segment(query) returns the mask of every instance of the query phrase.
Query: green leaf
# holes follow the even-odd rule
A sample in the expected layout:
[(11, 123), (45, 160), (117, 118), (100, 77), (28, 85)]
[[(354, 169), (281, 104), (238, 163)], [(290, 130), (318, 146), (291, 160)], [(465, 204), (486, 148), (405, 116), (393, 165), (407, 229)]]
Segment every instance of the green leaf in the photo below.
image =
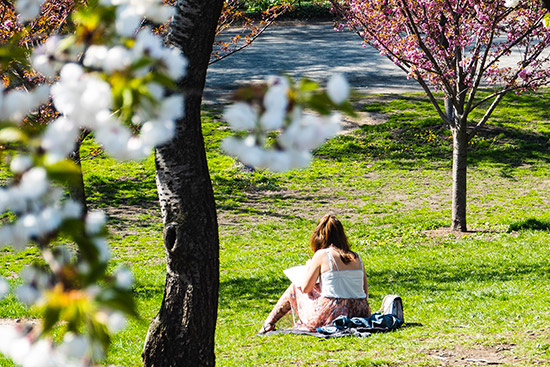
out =
[(27, 135), (21, 130), (15, 127), (7, 127), (0, 130), (0, 141), (6, 143), (17, 143), (15, 142), (27, 143), (29, 139)]
[(300, 82), (299, 87), (299, 91), (304, 92), (309, 92), (318, 90), (320, 86), (315, 82), (311, 80), (307, 79), (302, 79)]
[(139, 317), (136, 307), (134, 298), (132, 292), (115, 289), (108, 289), (107, 291), (100, 293), (96, 299), (97, 301), (110, 307), (116, 309), (134, 317)]
[(132, 108), (132, 107), (134, 100), (133, 90), (130, 88), (128, 87), (123, 89), (122, 94), (123, 108)]
[(318, 94), (312, 95), (304, 101), (308, 107), (321, 114), (322, 115), (329, 115), (333, 109), (334, 105), (330, 99), (325, 93)]
[(49, 165), (46, 165), (45, 167), (49, 177), (53, 180), (57, 181), (63, 184), (72, 184), (76, 185), (80, 183), (82, 174), (80, 169), (74, 161), (68, 159)]
[(358, 116), (354, 108), (350, 102), (348, 101), (346, 101), (342, 104), (337, 106), (337, 109), (343, 113), (347, 115), (352, 117), (356, 117)]
[(56, 307), (46, 307), (46, 308), (43, 313), (43, 333), (46, 334), (50, 331), (52, 330), (52, 329), (59, 320), (60, 316), (60, 309)]
[(169, 89), (173, 89), (173, 90), (177, 89), (177, 86), (175, 82), (168, 75), (161, 73), (156, 72), (158, 73), (154, 73), (153, 80), (151, 80)]

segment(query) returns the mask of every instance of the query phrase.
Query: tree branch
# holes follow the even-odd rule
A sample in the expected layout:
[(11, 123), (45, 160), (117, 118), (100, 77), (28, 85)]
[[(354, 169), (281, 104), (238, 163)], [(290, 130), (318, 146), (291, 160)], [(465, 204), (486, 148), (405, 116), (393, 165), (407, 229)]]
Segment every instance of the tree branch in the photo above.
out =
[(422, 87), (426, 93), (430, 101), (433, 105), (441, 119), (448, 125), (454, 127), (454, 121), (450, 121), (447, 117), (444, 111), (442, 111), (435, 97), (427, 84), (421, 76), (417, 74), (417, 80)]
[[(376, 33), (371, 30), (369, 26), (364, 23), (363, 21), (358, 19), (358, 21), (366, 32), (380, 45), (383, 50), (387, 52), (385, 56), (393, 62), (402, 70), (408, 74), (411, 70), (404, 67), (400, 64), (395, 63), (392, 57), (409, 68), (411, 67), (410, 61), (402, 58), (397, 55), (381, 41)], [(357, 35), (364, 40), (364, 38), (361, 33), (354, 24), (349, 24), (350, 20), (345, 11), (341, 8), (340, 4), (336, 2), (338, 0), (329, 0), (340, 17), (348, 21), (348, 26), (351, 26), (353, 30)], [(376, 49), (379, 49), (370, 42), (367, 43)]]
[(286, 10), (279, 13), (268, 21), (262, 29), (249, 40), (244, 44), (240, 47), (237, 48), (222, 56), (212, 60), (210, 60), (209, 65), (211, 65), (226, 58), (227, 57), (232, 55), (237, 52), (238, 52), (251, 45), (259, 36), (263, 34), (265, 30), (274, 23), (279, 16), (289, 9), (288, 7), (293, 5), (299, 0), (294, 0), (290, 3), (289, 3)]
[(545, 15), (541, 15), (533, 25), (519, 37), (513, 42), (501, 51), (498, 55), (494, 57), (492, 61), (487, 65), (485, 69), (481, 70), (482, 74), (484, 72), (491, 66), (499, 60), (502, 56), (511, 51), (512, 48), (522, 41), (529, 35), (530, 35), (533, 30), (539, 26), (542, 21)]
[(428, 59), (432, 64), (438, 75), (441, 76), (441, 80), (447, 90), (449, 95), (451, 95), (453, 90), (451, 86), (448, 82), (444, 77), (444, 74), (439, 65), (433, 56), (429, 49), (422, 40), (422, 38), (413, 18), (406, 0), (401, 0), (406, 15), (409, 21), (408, 25), (413, 32), (417, 38), (419, 47), (420, 47)]
[[(490, 39), (488, 45), (487, 45), (481, 62), (479, 68), (477, 75), (478, 76), (474, 75), (474, 84), (470, 91), (467, 99), (467, 103), (464, 114), (467, 118), (468, 114), (476, 107), (472, 108), (472, 104), (482, 79), (484, 72), (484, 66), (487, 60), (488, 56), (490, 52), (491, 45), (493, 44), (495, 32), (495, 25), (494, 23), (492, 28), (491, 26), (491, 30)], [(476, 68), (473, 70), (477, 70), (477, 60), (476, 63)]]
[(488, 120), (499, 103), (507, 92), (508, 91), (505, 91), (497, 96), (497, 97), (493, 102), (482, 118), (474, 128), (473, 130), (468, 133), (468, 141), (475, 136), (483, 124), (485, 124), (487, 120)]

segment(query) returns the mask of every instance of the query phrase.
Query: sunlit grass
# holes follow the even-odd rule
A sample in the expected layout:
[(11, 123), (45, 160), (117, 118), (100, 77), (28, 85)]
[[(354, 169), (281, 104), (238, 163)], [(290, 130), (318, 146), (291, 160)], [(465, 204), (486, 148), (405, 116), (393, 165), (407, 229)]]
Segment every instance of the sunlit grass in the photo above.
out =
[[(215, 110), (204, 114), (204, 133), (218, 212), (220, 235), (220, 289), (216, 344), (218, 366), (439, 366), (445, 363), (433, 351), (471, 351), (507, 347), (499, 356), (507, 357), (503, 365), (527, 366), (550, 363), (549, 329), (550, 315), (550, 234), (544, 224), (550, 223), (549, 166), (550, 152), (547, 139), (549, 93), (507, 97), (489, 125), (471, 142), (469, 151), (468, 222), (471, 232), (456, 235), (445, 230), (450, 224), (451, 142), (431, 106), (422, 95), (390, 96), (367, 96), (362, 100), (365, 112), (382, 114), (387, 123), (360, 127), (332, 140), (316, 151), (316, 158), (310, 168), (281, 174), (247, 170), (219, 151), (219, 141), (229, 133)], [(396, 293), (404, 298), (406, 326), (395, 333), (374, 335), (365, 339), (320, 340), (302, 336), (256, 337), (255, 333), (288, 283), (281, 270), (308, 259), (307, 242), (318, 217), (332, 211), (342, 219), (353, 247), (365, 259), (373, 309), (377, 309), (385, 294)], [(108, 212), (114, 267), (124, 264), (131, 266), (136, 280), (134, 290), (142, 319), (130, 320), (129, 327), (116, 337), (106, 364), (132, 367), (141, 365), (141, 352), (150, 319), (156, 314), (162, 300), (165, 266), (161, 219), (156, 194), (153, 157), (138, 163), (116, 163), (104, 156), (83, 162), (90, 208), (103, 208)], [(18, 253), (3, 249), (0, 275), (8, 277), (14, 287), (21, 267), (37, 259), (37, 251), (33, 249)], [(10, 297), (0, 303), (0, 317), (30, 317), (34, 314)], [(95, 148), (90, 142), (85, 142), (85, 152)], [(1, 358), (0, 366), (13, 366)]]

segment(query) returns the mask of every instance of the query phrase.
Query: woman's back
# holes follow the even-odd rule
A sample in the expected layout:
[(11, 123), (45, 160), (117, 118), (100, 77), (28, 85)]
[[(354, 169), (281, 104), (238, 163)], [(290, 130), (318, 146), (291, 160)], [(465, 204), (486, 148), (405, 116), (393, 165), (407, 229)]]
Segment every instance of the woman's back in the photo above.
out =
[(341, 260), (338, 252), (333, 249), (330, 248), (321, 250), (326, 256), (321, 267), (321, 295), (325, 297), (334, 298), (340, 298), (357, 299), (366, 298), (366, 294), (364, 288), (364, 276), (363, 265), (361, 259), (358, 254), (350, 263), (346, 264)]
[(325, 256), (322, 260), (321, 269), (321, 273), (331, 270), (331, 267), (329, 262), (329, 258), (333, 261), (333, 265), (335, 265), (336, 269), (341, 270), (353, 270), (358, 269), (363, 270), (363, 265), (361, 260), (358, 255), (350, 262), (346, 264), (341, 260), (340, 254), (335, 248), (331, 247), (319, 251), (328, 252), (330, 256)]

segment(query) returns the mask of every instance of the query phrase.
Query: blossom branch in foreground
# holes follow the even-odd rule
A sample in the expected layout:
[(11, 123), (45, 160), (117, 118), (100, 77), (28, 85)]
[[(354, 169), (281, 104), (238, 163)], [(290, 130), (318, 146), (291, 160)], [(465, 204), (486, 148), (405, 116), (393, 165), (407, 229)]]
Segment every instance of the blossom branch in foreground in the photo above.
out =
[(342, 75), (336, 74), (329, 80), (327, 90), (322, 92), (317, 84), (306, 79), (294, 84), (290, 78), (275, 77), (266, 83), (237, 91), (235, 98), (237, 102), (225, 110), (224, 117), (234, 131), (243, 131), (245, 135), (234, 136), (224, 139), (222, 147), (228, 154), (234, 156), (246, 165), (261, 169), (267, 169), (277, 172), (306, 167), (312, 160), (311, 151), (339, 132), (341, 115), (336, 110), (353, 115), (353, 109), (347, 99), (349, 95), (349, 85)]
[[(32, 51), (22, 46), (2, 44), (3, 55), (12, 55), (13, 60), (1, 60), (9, 64), (31, 64), (45, 81), (53, 81), (53, 86), (45, 83), (31, 90), (16, 87), (0, 88), (0, 143), (14, 150), (8, 163), (14, 177), (7, 186), (0, 189), (0, 212), (5, 216), (0, 231), (0, 247), (10, 247), (17, 252), (28, 246), (38, 246), (45, 265), (28, 267), (21, 274), (23, 284), (14, 290), (19, 300), (38, 311), (43, 317), (37, 325), (19, 325), (0, 329), (0, 351), (22, 367), (77, 366), (90, 366), (104, 357), (113, 334), (125, 326), (126, 316), (137, 316), (131, 290), (133, 282), (130, 271), (122, 268), (109, 275), (107, 271), (110, 253), (107, 241), (106, 216), (100, 211), (84, 213), (80, 205), (66, 197), (64, 186), (79, 174), (74, 163), (66, 157), (74, 148), (81, 129), (89, 130), (107, 153), (119, 159), (142, 159), (150, 155), (153, 148), (170, 140), (174, 133), (176, 120), (184, 116), (183, 97), (176, 91), (176, 81), (184, 75), (187, 60), (177, 50), (164, 47), (162, 38), (153, 34), (149, 28), (138, 29), (144, 16), (154, 23), (165, 22), (174, 11), (159, 0), (136, 1), (132, 0), (102, 1), (88, 1), (88, 6), (79, 8), (73, 15), (75, 34), (53, 36)], [(44, 129), (35, 129), (21, 122), (50, 100), (60, 115)], [(14, 8), (23, 12), (20, 18), (26, 22), (37, 14), (41, 1), (19, 0)], [(0, 277), (0, 297), (9, 293), (9, 284)], [(62, 341), (53, 343), (53, 329)]]

